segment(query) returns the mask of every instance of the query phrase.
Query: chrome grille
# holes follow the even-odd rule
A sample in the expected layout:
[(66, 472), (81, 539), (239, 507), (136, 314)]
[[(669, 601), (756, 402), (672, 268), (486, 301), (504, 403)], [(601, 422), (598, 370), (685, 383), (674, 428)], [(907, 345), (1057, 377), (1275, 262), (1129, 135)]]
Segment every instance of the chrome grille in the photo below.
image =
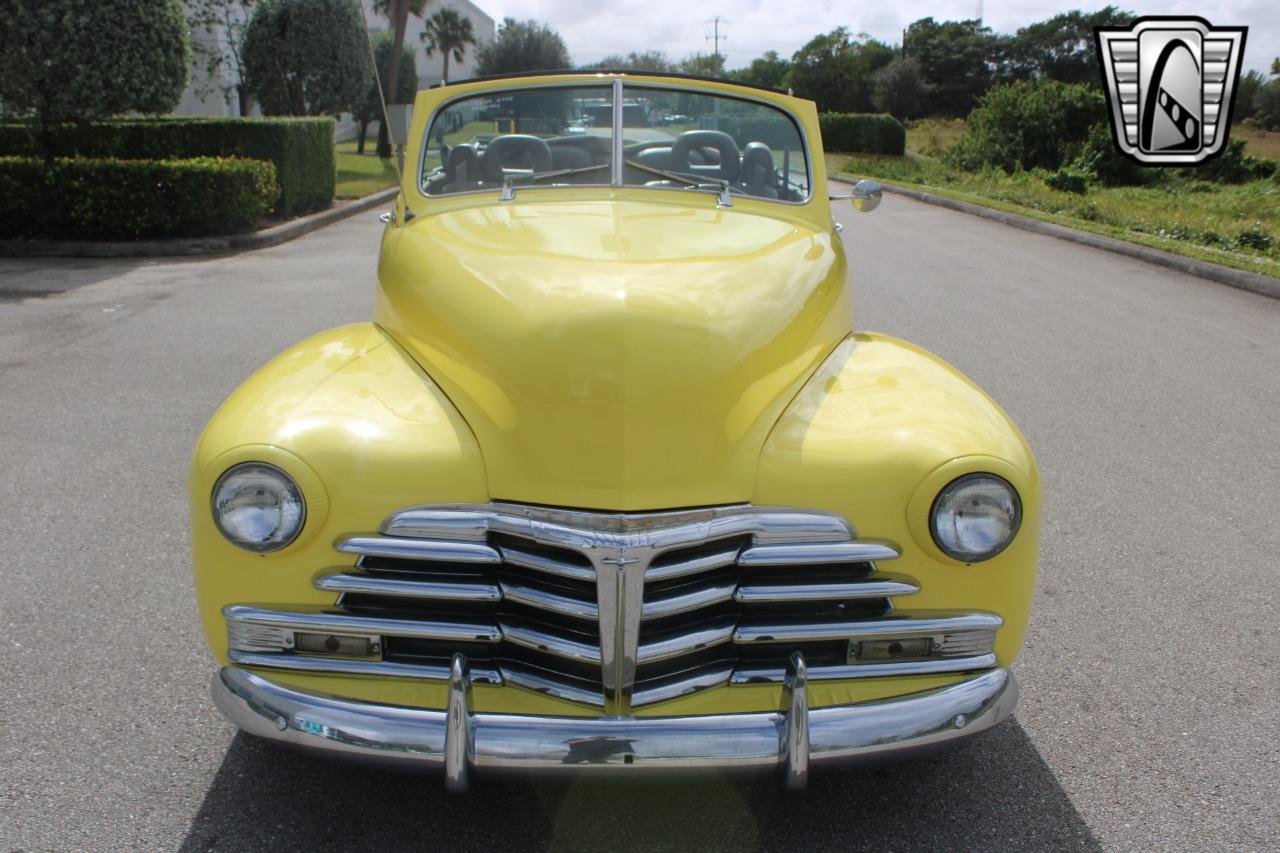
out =
[[(475, 680), (511, 684), (598, 707), (613, 715), (717, 685), (782, 681), (790, 654), (802, 652), (812, 679), (980, 670), (996, 664), (990, 647), (1001, 620), (992, 614), (896, 611), (894, 601), (919, 591), (912, 578), (878, 571), (876, 564), (899, 556), (889, 543), (858, 539), (845, 519), (830, 513), (743, 505), (672, 512), (616, 514), (497, 504), (413, 508), (392, 514), (377, 534), (343, 538), (336, 549), (360, 556), (355, 567), (320, 574), (314, 586), (339, 596), (334, 606), (285, 612), (240, 606), (226, 608), (233, 660), (246, 665), (446, 679), (453, 653), (466, 654)], [(372, 635), (377, 655), (359, 659), (300, 653), (293, 645), (293, 630)], [(927, 659), (855, 661), (856, 644), (910, 636), (932, 638)]]

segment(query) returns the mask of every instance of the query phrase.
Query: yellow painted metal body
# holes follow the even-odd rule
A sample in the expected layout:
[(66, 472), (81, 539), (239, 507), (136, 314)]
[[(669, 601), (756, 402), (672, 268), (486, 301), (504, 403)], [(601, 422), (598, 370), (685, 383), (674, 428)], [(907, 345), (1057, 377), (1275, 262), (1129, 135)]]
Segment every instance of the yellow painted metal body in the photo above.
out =
[[(382, 244), (375, 322), (331, 330), (291, 348), (250, 378), (218, 411), (197, 446), (190, 477), (192, 541), (201, 617), (214, 658), (227, 664), (223, 605), (332, 605), (336, 596), (312, 588), (313, 577), (354, 562), (332, 546), (343, 535), (375, 530), (388, 513), (410, 505), (508, 500), (591, 509), (642, 510), (747, 502), (828, 510), (847, 516), (862, 536), (891, 541), (903, 551), (893, 568), (922, 582), (911, 608), (986, 610), (1005, 618), (996, 643), (1001, 666), (1011, 664), (1023, 641), (1033, 588), (1039, 535), (1040, 484), (1032, 455), (1011, 421), (975, 385), (926, 352), (882, 336), (855, 334), (842, 244), (835, 236), (820, 162), (814, 165), (814, 199), (804, 206), (735, 198), (733, 208), (719, 208), (712, 194), (641, 188), (521, 188), (515, 201), (499, 203), (494, 192), (427, 199), (409, 175)], [(211, 487), (228, 466), (251, 459), (270, 462), (296, 478), (308, 502), (308, 517), (299, 540), (275, 554), (251, 554), (225, 542), (209, 515)], [(940, 487), (971, 470), (996, 472), (1016, 486), (1024, 502), (1023, 528), (1005, 553), (970, 567), (943, 556), (929, 537), (926, 514)], [(358, 699), (428, 707), (444, 706), (447, 685), (401, 679), (263, 672), (277, 682)], [(779, 707), (782, 691), (772, 684), (715, 688), (638, 710), (643, 715), (743, 712)], [(810, 683), (810, 703), (820, 706), (891, 696), (950, 683), (959, 675)], [(592, 709), (516, 688), (475, 685), (477, 710), (591, 715)], [(429, 115), (441, 100), (496, 84), (471, 84), (420, 94), (409, 151), (421, 143)], [(745, 89), (750, 97), (775, 101), (798, 116), (810, 141), (820, 138), (811, 103)]]

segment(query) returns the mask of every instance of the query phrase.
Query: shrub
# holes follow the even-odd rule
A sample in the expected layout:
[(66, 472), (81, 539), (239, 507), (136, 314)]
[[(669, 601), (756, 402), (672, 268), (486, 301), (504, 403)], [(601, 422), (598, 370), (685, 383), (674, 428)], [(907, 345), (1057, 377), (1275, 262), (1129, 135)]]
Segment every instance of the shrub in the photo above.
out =
[(1044, 181), (1051, 188), (1060, 191), (1084, 195), (1087, 191), (1090, 178), (1089, 174), (1067, 169), (1045, 174)]
[(902, 123), (888, 114), (822, 113), (819, 117), (824, 149), (831, 151), (883, 154), (902, 156), (905, 150), (906, 133)]
[(80, 121), (129, 112), (166, 113), (176, 106), (186, 85), (189, 57), (185, 11), (179, 0), (0, 0), (0, 51), (5, 65), (0, 73), (0, 104), (9, 115), (34, 116), (40, 126), (72, 119)]
[(1099, 122), (1090, 127), (1087, 137), (1070, 166), (1071, 171), (1088, 175), (1105, 186), (1134, 186), (1154, 183), (1159, 180), (1160, 172), (1158, 168), (1141, 166), (1122, 154), (1115, 145), (1110, 125), (1105, 122)]
[(1105, 119), (1105, 104), (1102, 92), (1082, 84), (1069, 84), (1043, 79), (1034, 81), (1024, 80), (996, 87), (989, 91), (970, 115), (968, 133), (949, 149), (947, 157), (956, 166), (975, 171), (989, 165), (1011, 173), (1020, 168), (1057, 170), (1074, 155), (1088, 136), (1092, 125)]
[(1276, 162), (1257, 158), (1244, 154), (1245, 140), (1241, 139), (1228, 140), (1223, 151), (1213, 158), (1190, 170), (1196, 177), (1217, 183), (1234, 184), (1269, 178), (1276, 172)]
[[(189, 158), (194, 157), (238, 157), (273, 162), (280, 196), (274, 202), (275, 213), (287, 217), (330, 206), (336, 185), (332, 118), (288, 119), (172, 119), (120, 120), (84, 125), (59, 125), (49, 131), (52, 153), (65, 157), (74, 156), (132, 160)], [(35, 156), (39, 151), (30, 125), (0, 125), (0, 155)]]
[(374, 80), (363, 16), (358, 0), (264, 0), (256, 6), (244, 34), (243, 55), (247, 83), (254, 92), (266, 115), (334, 115), (355, 110)]
[(226, 234), (250, 229), (260, 221), (278, 192), (272, 163), (234, 158), (201, 158), (178, 160), (57, 159), (50, 165), (39, 159), (0, 157), (0, 196), (8, 200), (0, 209), (0, 237), (46, 237), (83, 240), (153, 238)]

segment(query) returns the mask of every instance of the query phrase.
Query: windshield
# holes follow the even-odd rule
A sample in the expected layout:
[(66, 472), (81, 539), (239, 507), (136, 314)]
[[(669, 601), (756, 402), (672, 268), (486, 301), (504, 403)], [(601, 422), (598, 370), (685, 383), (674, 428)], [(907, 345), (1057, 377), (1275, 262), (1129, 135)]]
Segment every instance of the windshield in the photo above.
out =
[[(785, 111), (761, 102), (678, 87), (628, 85), (621, 89), (621, 110), (614, 110), (615, 87), (608, 85), (523, 88), (461, 98), (437, 112), (430, 127), (423, 160), (422, 187), (429, 196), (492, 190), (508, 198), (524, 186), (631, 186), (698, 191), (803, 203), (809, 196), (809, 170), (799, 124)], [(614, 168), (615, 131), (622, 135), (620, 178)]]

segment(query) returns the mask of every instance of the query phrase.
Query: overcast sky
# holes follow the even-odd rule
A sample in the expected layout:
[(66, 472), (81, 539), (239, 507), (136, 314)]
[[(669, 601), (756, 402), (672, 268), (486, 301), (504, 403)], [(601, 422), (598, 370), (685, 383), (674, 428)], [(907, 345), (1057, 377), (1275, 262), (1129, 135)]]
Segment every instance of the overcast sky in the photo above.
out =
[[(553, 26), (565, 39), (576, 65), (596, 60), (608, 54), (658, 49), (677, 59), (699, 52), (712, 53), (713, 15), (723, 16), (721, 49), (730, 68), (743, 66), (770, 48), (788, 57), (814, 35), (842, 25), (889, 43), (900, 43), (902, 30), (912, 21), (929, 16), (939, 20), (974, 18), (979, 0), (882, 0), (868, 3), (836, 2), (829, 0), (704, 0), (692, 3), (685, 0), (520, 0), (476, 0), (477, 4), (499, 21), (504, 17), (533, 18)], [(1280, 0), (1177, 0), (1162, 2), (1115, 2), (1117, 6), (1142, 14), (1182, 14), (1204, 16), (1211, 24), (1249, 26), (1244, 67), (1266, 71), (1280, 51)], [(1097, 10), (1108, 2), (1056, 2), (1052, 0), (985, 0), (984, 21), (997, 32), (1012, 33), (1018, 28), (1069, 9)]]

